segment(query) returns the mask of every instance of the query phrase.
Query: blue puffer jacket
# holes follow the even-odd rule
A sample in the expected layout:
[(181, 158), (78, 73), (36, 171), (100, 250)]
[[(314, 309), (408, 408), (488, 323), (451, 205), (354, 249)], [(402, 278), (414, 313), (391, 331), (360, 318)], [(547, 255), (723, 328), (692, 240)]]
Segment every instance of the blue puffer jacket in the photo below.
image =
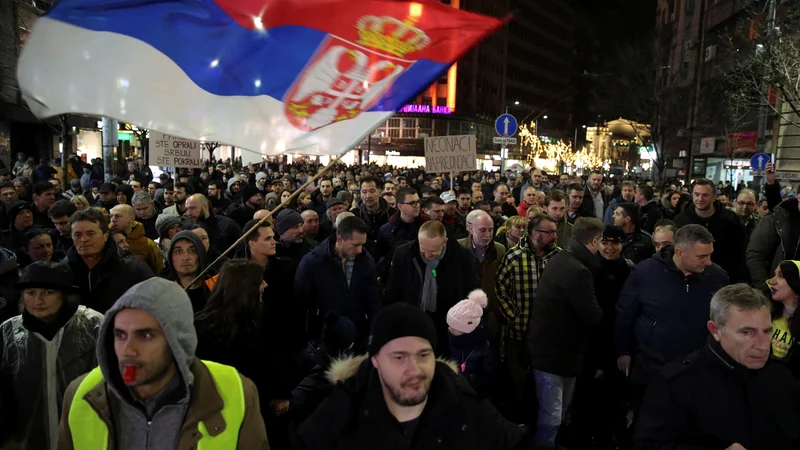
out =
[(615, 338), (618, 356), (630, 355), (655, 370), (669, 362), (704, 347), (708, 336), (707, 325), (711, 297), (716, 291), (729, 284), (727, 273), (715, 263), (707, 268), (703, 273), (686, 276), (673, 263), (674, 248), (668, 246), (651, 258), (636, 265), (624, 285), (617, 304), (617, 317), (615, 325)]

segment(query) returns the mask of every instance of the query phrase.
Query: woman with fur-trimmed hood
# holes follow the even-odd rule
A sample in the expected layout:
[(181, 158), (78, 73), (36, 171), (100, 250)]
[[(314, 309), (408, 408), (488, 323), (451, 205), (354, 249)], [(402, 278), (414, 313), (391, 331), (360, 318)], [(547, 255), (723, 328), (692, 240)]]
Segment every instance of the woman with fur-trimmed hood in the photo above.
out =
[(454, 364), (437, 360), (433, 354), (437, 344), (437, 332), (430, 318), (419, 309), (404, 303), (396, 303), (383, 309), (374, 319), (367, 354), (334, 362), (326, 375), (334, 386), (331, 396), (325, 400), (298, 430), (296, 448), (304, 450), (340, 450), (378, 449), (384, 450), (457, 448), (461, 450), (508, 449), (526, 449), (534, 447), (526, 436), (527, 430), (505, 420), (488, 400), (481, 399), (466, 379), (460, 376)]

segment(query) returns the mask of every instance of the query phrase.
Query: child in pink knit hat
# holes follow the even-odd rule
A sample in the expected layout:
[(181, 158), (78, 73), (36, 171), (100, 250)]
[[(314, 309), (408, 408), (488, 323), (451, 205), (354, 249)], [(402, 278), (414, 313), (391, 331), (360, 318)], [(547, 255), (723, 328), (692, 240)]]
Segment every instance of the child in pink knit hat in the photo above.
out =
[(461, 372), (471, 383), (478, 393), (487, 397), (494, 381), (498, 358), (494, 353), (489, 343), (488, 334), (480, 320), (487, 305), (487, 294), (482, 290), (478, 289), (470, 293), (467, 299), (460, 301), (447, 312), (447, 322), (450, 334), (450, 358), (454, 360), (459, 367)]

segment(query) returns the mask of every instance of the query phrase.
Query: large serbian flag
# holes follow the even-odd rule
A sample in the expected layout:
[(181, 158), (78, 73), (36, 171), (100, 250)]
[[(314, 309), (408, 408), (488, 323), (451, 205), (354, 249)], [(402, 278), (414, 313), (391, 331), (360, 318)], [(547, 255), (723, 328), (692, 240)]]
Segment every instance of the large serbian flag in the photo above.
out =
[(401, 1), (379, 0), (62, 0), (36, 22), (18, 63), (18, 82), (31, 109), (40, 118), (69, 112), (100, 115), (182, 137), (218, 141), (266, 154), (286, 152), (309, 154), (337, 154), (348, 150), (444, 72), (477, 43), (503, 25), (500, 20), (454, 9), (433, 0)]

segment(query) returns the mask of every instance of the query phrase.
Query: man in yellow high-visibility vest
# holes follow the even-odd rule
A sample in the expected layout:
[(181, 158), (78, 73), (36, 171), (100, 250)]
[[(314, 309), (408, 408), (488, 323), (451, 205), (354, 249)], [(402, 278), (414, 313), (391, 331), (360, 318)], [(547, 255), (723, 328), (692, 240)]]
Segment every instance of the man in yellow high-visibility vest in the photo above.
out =
[(99, 367), (72, 382), (65, 393), (58, 446), (59, 450), (195, 449), (202, 450), (233, 449), (269, 449), (265, 428), (260, 412), (258, 394), (252, 381), (240, 375), (235, 368), (197, 359), (195, 353), (197, 338), (193, 323), (193, 311), (188, 295), (175, 283), (157, 277), (134, 285), (107, 311), (97, 339)]

